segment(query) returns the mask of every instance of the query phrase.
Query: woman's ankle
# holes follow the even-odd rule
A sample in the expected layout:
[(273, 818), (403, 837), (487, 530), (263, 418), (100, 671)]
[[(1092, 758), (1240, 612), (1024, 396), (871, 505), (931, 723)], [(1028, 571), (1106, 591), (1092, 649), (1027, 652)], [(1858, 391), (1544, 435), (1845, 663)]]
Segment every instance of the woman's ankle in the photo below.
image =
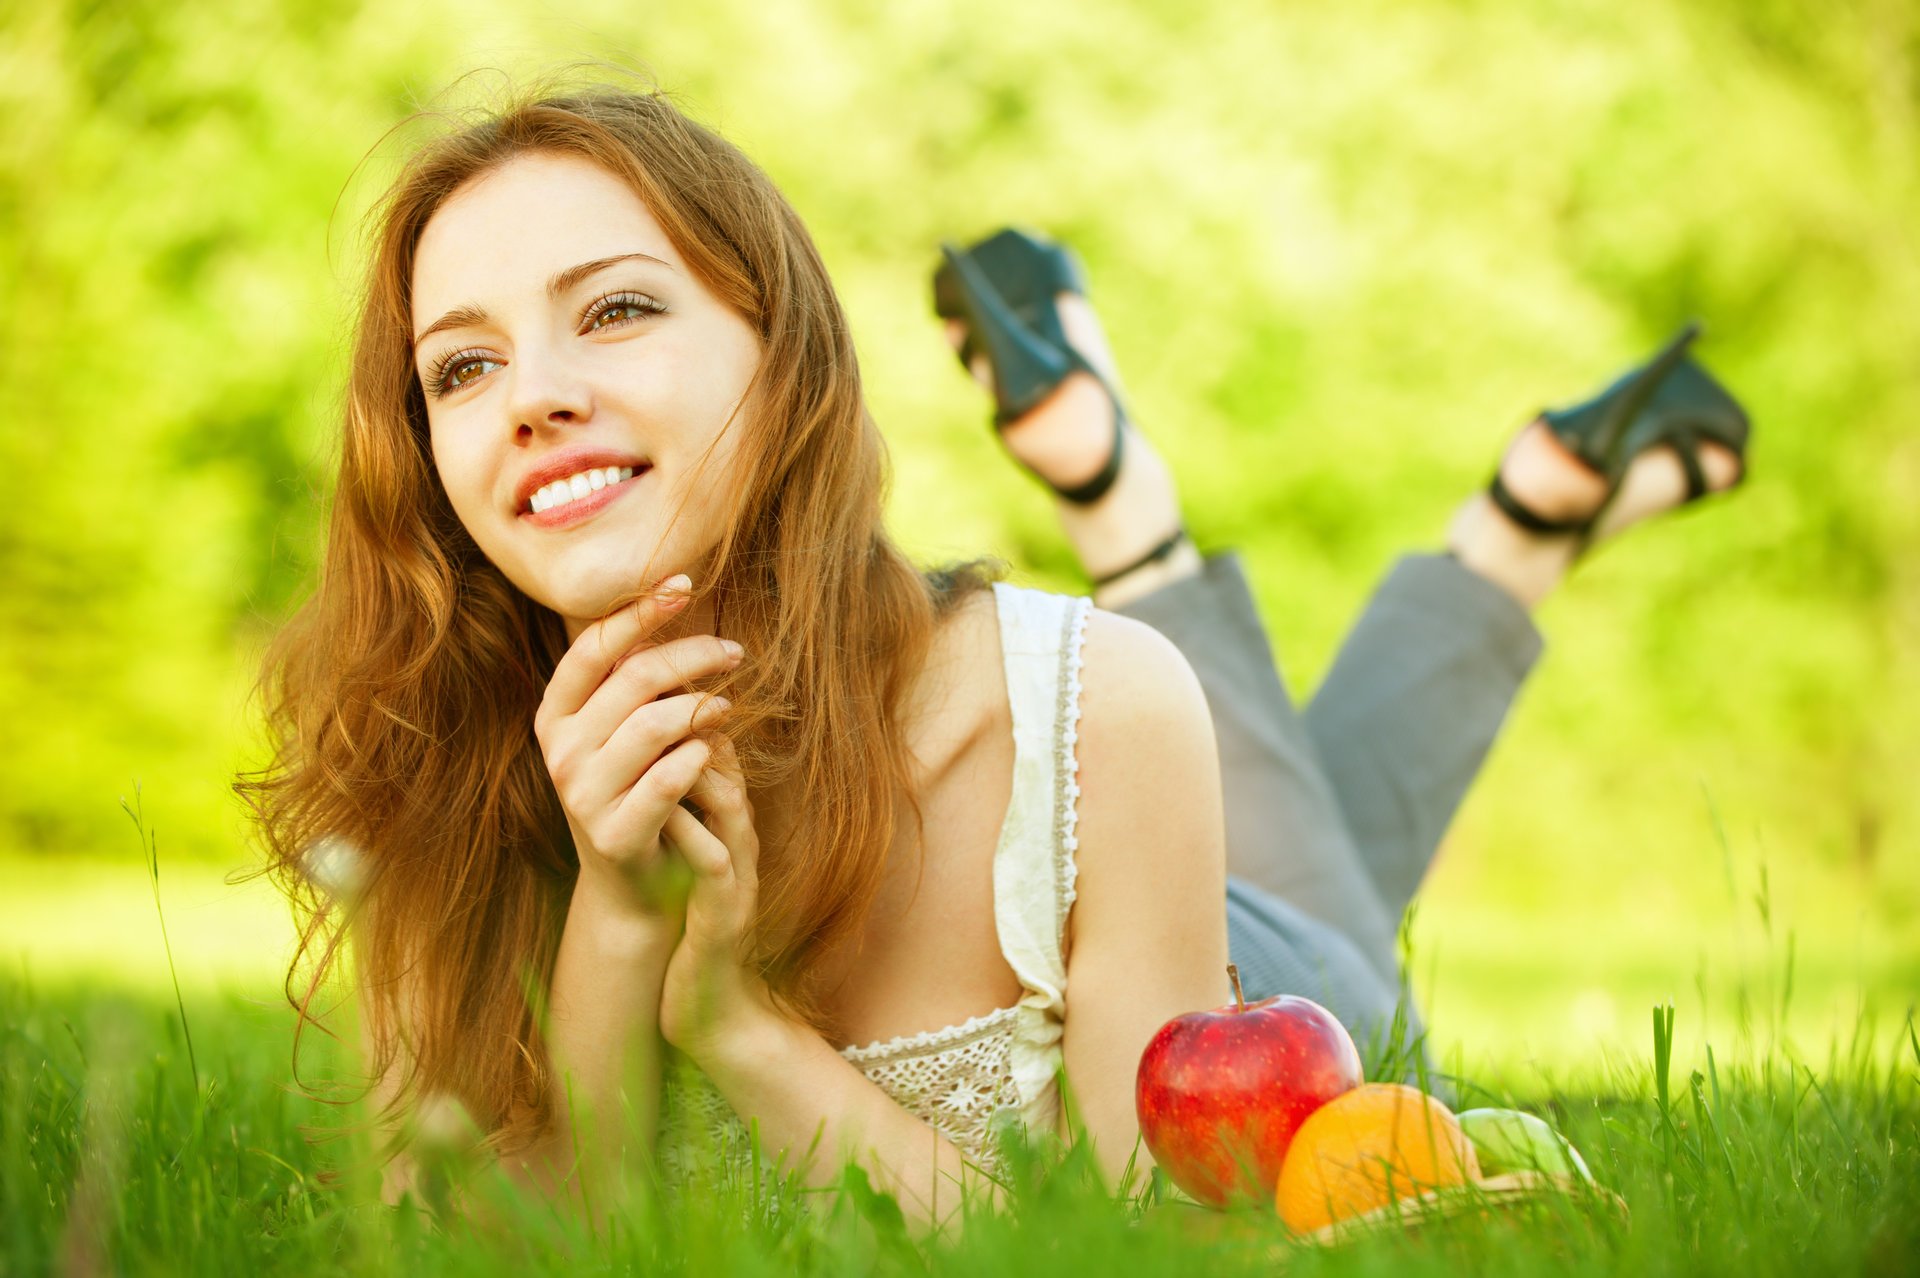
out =
[(1170, 468), (1135, 427), (1126, 426), (1120, 470), (1111, 488), (1096, 502), (1084, 505), (1057, 500), (1055, 504), (1062, 528), (1087, 576), (1097, 581), (1140, 560), (1183, 524), (1177, 489)]
[(1545, 535), (1525, 530), (1508, 518), (1485, 493), (1477, 493), (1459, 509), (1448, 531), (1447, 548), (1461, 564), (1502, 589), (1531, 612), (1560, 584), (1578, 555), (1578, 539), (1574, 534)]
[(1092, 597), (1096, 606), (1109, 611), (1116, 610), (1178, 582), (1200, 574), (1204, 567), (1204, 559), (1191, 539), (1184, 539), (1167, 555), (1093, 589)]

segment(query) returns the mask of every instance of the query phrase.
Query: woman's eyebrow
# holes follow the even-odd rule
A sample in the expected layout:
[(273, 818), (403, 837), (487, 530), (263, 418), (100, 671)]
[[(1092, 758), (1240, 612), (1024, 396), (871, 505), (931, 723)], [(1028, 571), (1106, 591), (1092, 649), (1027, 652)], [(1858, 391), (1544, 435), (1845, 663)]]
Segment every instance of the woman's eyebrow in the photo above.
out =
[[(671, 264), (655, 256), (640, 251), (591, 260), (562, 270), (549, 279), (546, 290), (550, 298), (557, 300), (583, 280), (608, 267), (630, 260), (642, 260), (654, 263), (670, 271), (675, 269)], [(449, 329), (477, 326), (485, 323), (489, 316), (481, 307), (469, 305), (451, 309), (412, 338), (415, 349), (430, 336)]]

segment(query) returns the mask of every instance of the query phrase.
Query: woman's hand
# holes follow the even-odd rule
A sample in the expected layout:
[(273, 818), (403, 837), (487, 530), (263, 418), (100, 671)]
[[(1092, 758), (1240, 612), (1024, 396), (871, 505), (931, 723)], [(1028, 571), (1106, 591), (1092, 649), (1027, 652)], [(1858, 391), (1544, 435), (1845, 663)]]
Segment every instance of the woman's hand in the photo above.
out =
[(730, 705), (723, 697), (684, 691), (693, 680), (731, 670), (742, 660), (739, 645), (711, 635), (689, 636), (654, 645), (647, 638), (686, 604), (688, 583), (681, 575), (641, 602), (592, 623), (578, 635), (555, 669), (534, 719), (535, 732), (568, 821), (581, 867), (578, 888), (598, 894), (603, 907), (617, 915), (673, 934), (679, 931), (684, 892), (674, 890), (674, 867), (663, 846), (663, 834), (674, 817), (693, 820), (678, 804), (696, 788), (715, 751), (712, 742), (699, 734), (721, 722)]
[(702, 817), (677, 807), (668, 814), (665, 836), (694, 873), (686, 907), (684, 933), (667, 966), (661, 995), (660, 1028), (665, 1040), (702, 1067), (747, 1041), (778, 1017), (762, 976), (745, 961), (744, 951), (757, 908), (759, 844), (751, 805), (731, 742), (721, 738), (709, 766), (689, 792)]

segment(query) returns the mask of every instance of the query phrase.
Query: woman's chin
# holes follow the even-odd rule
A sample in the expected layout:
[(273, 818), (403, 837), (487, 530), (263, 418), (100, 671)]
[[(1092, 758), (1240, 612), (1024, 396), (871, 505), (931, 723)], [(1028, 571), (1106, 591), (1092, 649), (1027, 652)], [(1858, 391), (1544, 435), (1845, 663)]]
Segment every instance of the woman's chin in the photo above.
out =
[(620, 536), (581, 542), (535, 561), (524, 555), (518, 557), (518, 574), (510, 574), (524, 594), (574, 623), (584, 624), (605, 616), (649, 591), (656, 583), (681, 571), (698, 576), (692, 564), (706, 561), (701, 555), (690, 554), (683, 538), (672, 538), (672, 544), (662, 546), (651, 536)]
[[(587, 623), (607, 615), (644, 592), (644, 563), (587, 567), (562, 574), (550, 574), (539, 583), (539, 589), (526, 592), (570, 622)], [(664, 571), (656, 576), (671, 575)]]

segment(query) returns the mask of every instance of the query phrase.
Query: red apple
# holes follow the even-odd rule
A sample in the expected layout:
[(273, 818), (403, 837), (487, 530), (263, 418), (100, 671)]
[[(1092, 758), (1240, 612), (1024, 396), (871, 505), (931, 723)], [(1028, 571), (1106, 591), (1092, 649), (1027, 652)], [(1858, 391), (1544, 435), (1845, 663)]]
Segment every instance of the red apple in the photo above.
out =
[(1176, 1016), (1159, 1030), (1143, 1052), (1136, 1079), (1136, 1108), (1141, 1132), (1154, 1159), (1184, 1192), (1215, 1208), (1241, 1201), (1270, 1202), (1293, 1134), (1316, 1108), (1363, 1082), (1361, 1060), (1348, 1032), (1327, 1009), (1305, 998), (1282, 994), (1247, 1005), (1241, 992), (1237, 968), (1229, 964), (1235, 1004)]

